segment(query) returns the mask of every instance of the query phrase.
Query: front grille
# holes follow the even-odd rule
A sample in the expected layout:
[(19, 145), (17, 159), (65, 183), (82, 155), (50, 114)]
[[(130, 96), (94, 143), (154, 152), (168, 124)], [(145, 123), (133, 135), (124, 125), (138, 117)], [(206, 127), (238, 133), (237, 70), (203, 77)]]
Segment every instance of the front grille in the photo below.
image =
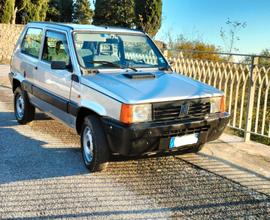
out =
[[(161, 103), (157, 103), (153, 104), (153, 120), (155, 121), (170, 120), (197, 120), (204, 119), (205, 116), (210, 113), (210, 107), (211, 107), (209, 99), (198, 99), (194, 100), (186, 100), (170, 102)], [(180, 110), (182, 105), (187, 105), (189, 106), (188, 113), (186, 114), (180, 114)]]
[(180, 136), (190, 134), (199, 133), (208, 131), (209, 127), (210, 126), (203, 126), (199, 127), (193, 128), (175, 129), (172, 129), (163, 133), (163, 136), (167, 137), (174, 136)]

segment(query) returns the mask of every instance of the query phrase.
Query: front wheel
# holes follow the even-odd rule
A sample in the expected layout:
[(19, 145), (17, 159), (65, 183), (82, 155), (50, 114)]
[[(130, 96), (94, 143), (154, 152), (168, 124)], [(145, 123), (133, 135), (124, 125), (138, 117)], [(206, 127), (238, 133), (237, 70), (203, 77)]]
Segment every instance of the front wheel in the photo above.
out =
[(15, 116), (19, 124), (26, 124), (30, 122), (34, 119), (35, 113), (35, 107), (30, 103), (26, 92), (19, 87), (15, 90), (14, 95), (14, 108)]
[(84, 121), (81, 132), (81, 146), (82, 154), (85, 166), (92, 172), (104, 170), (107, 167), (110, 156), (110, 153), (106, 139), (103, 128), (102, 127), (100, 121), (98, 117), (94, 115), (90, 115), (92, 116), (87, 116), (84, 120)]
[(191, 150), (192, 153), (197, 153), (201, 151), (204, 146), (204, 144), (201, 144), (194, 146)]

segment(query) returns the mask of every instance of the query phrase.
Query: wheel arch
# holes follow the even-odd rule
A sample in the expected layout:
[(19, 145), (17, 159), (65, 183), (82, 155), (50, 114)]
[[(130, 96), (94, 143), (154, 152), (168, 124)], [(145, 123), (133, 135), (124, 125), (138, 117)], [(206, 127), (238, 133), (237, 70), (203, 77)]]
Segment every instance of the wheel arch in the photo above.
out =
[(97, 112), (86, 107), (83, 107), (79, 108), (79, 109), (77, 113), (76, 122), (76, 130), (79, 135), (81, 132), (82, 127), (84, 118), (89, 115), (95, 115), (100, 117), (101, 115), (97, 113)]
[(13, 94), (17, 88), (20, 87), (21, 87), (21, 83), (18, 79), (14, 78), (13, 77), (12, 84), (12, 88)]

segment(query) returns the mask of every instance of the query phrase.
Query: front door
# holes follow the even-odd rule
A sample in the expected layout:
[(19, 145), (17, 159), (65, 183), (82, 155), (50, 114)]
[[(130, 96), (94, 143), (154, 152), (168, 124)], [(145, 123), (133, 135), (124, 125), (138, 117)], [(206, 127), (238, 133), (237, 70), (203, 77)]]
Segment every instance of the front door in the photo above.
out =
[[(70, 61), (69, 49), (65, 32), (59, 32), (48, 30), (46, 30), (42, 54), (40, 63), (38, 67), (38, 72), (35, 76), (36, 78), (35, 80), (37, 88), (41, 90), (35, 92), (43, 98), (43, 101), (47, 101), (48, 103), (65, 112), (67, 111), (67, 104), (70, 100), (71, 78), (72, 74), (68, 67), (71, 66)], [(65, 61), (67, 68), (62, 70), (56, 70), (51, 68), (51, 61)], [(41, 96), (44, 92), (43, 97)]]

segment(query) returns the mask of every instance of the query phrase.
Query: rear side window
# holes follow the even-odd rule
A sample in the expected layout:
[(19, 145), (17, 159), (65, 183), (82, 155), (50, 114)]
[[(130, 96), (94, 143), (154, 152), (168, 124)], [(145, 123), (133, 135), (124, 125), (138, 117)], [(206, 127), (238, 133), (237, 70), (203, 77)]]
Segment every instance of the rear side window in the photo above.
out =
[(42, 33), (43, 32), (42, 29), (36, 28), (29, 28), (23, 40), (21, 48), (21, 52), (28, 55), (38, 58), (41, 49)]
[(68, 46), (66, 36), (65, 34), (51, 31), (47, 31), (45, 40), (43, 52), (42, 56), (42, 60), (46, 61), (50, 63), (52, 61), (63, 61), (67, 64), (65, 65), (69, 65), (70, 59)]

